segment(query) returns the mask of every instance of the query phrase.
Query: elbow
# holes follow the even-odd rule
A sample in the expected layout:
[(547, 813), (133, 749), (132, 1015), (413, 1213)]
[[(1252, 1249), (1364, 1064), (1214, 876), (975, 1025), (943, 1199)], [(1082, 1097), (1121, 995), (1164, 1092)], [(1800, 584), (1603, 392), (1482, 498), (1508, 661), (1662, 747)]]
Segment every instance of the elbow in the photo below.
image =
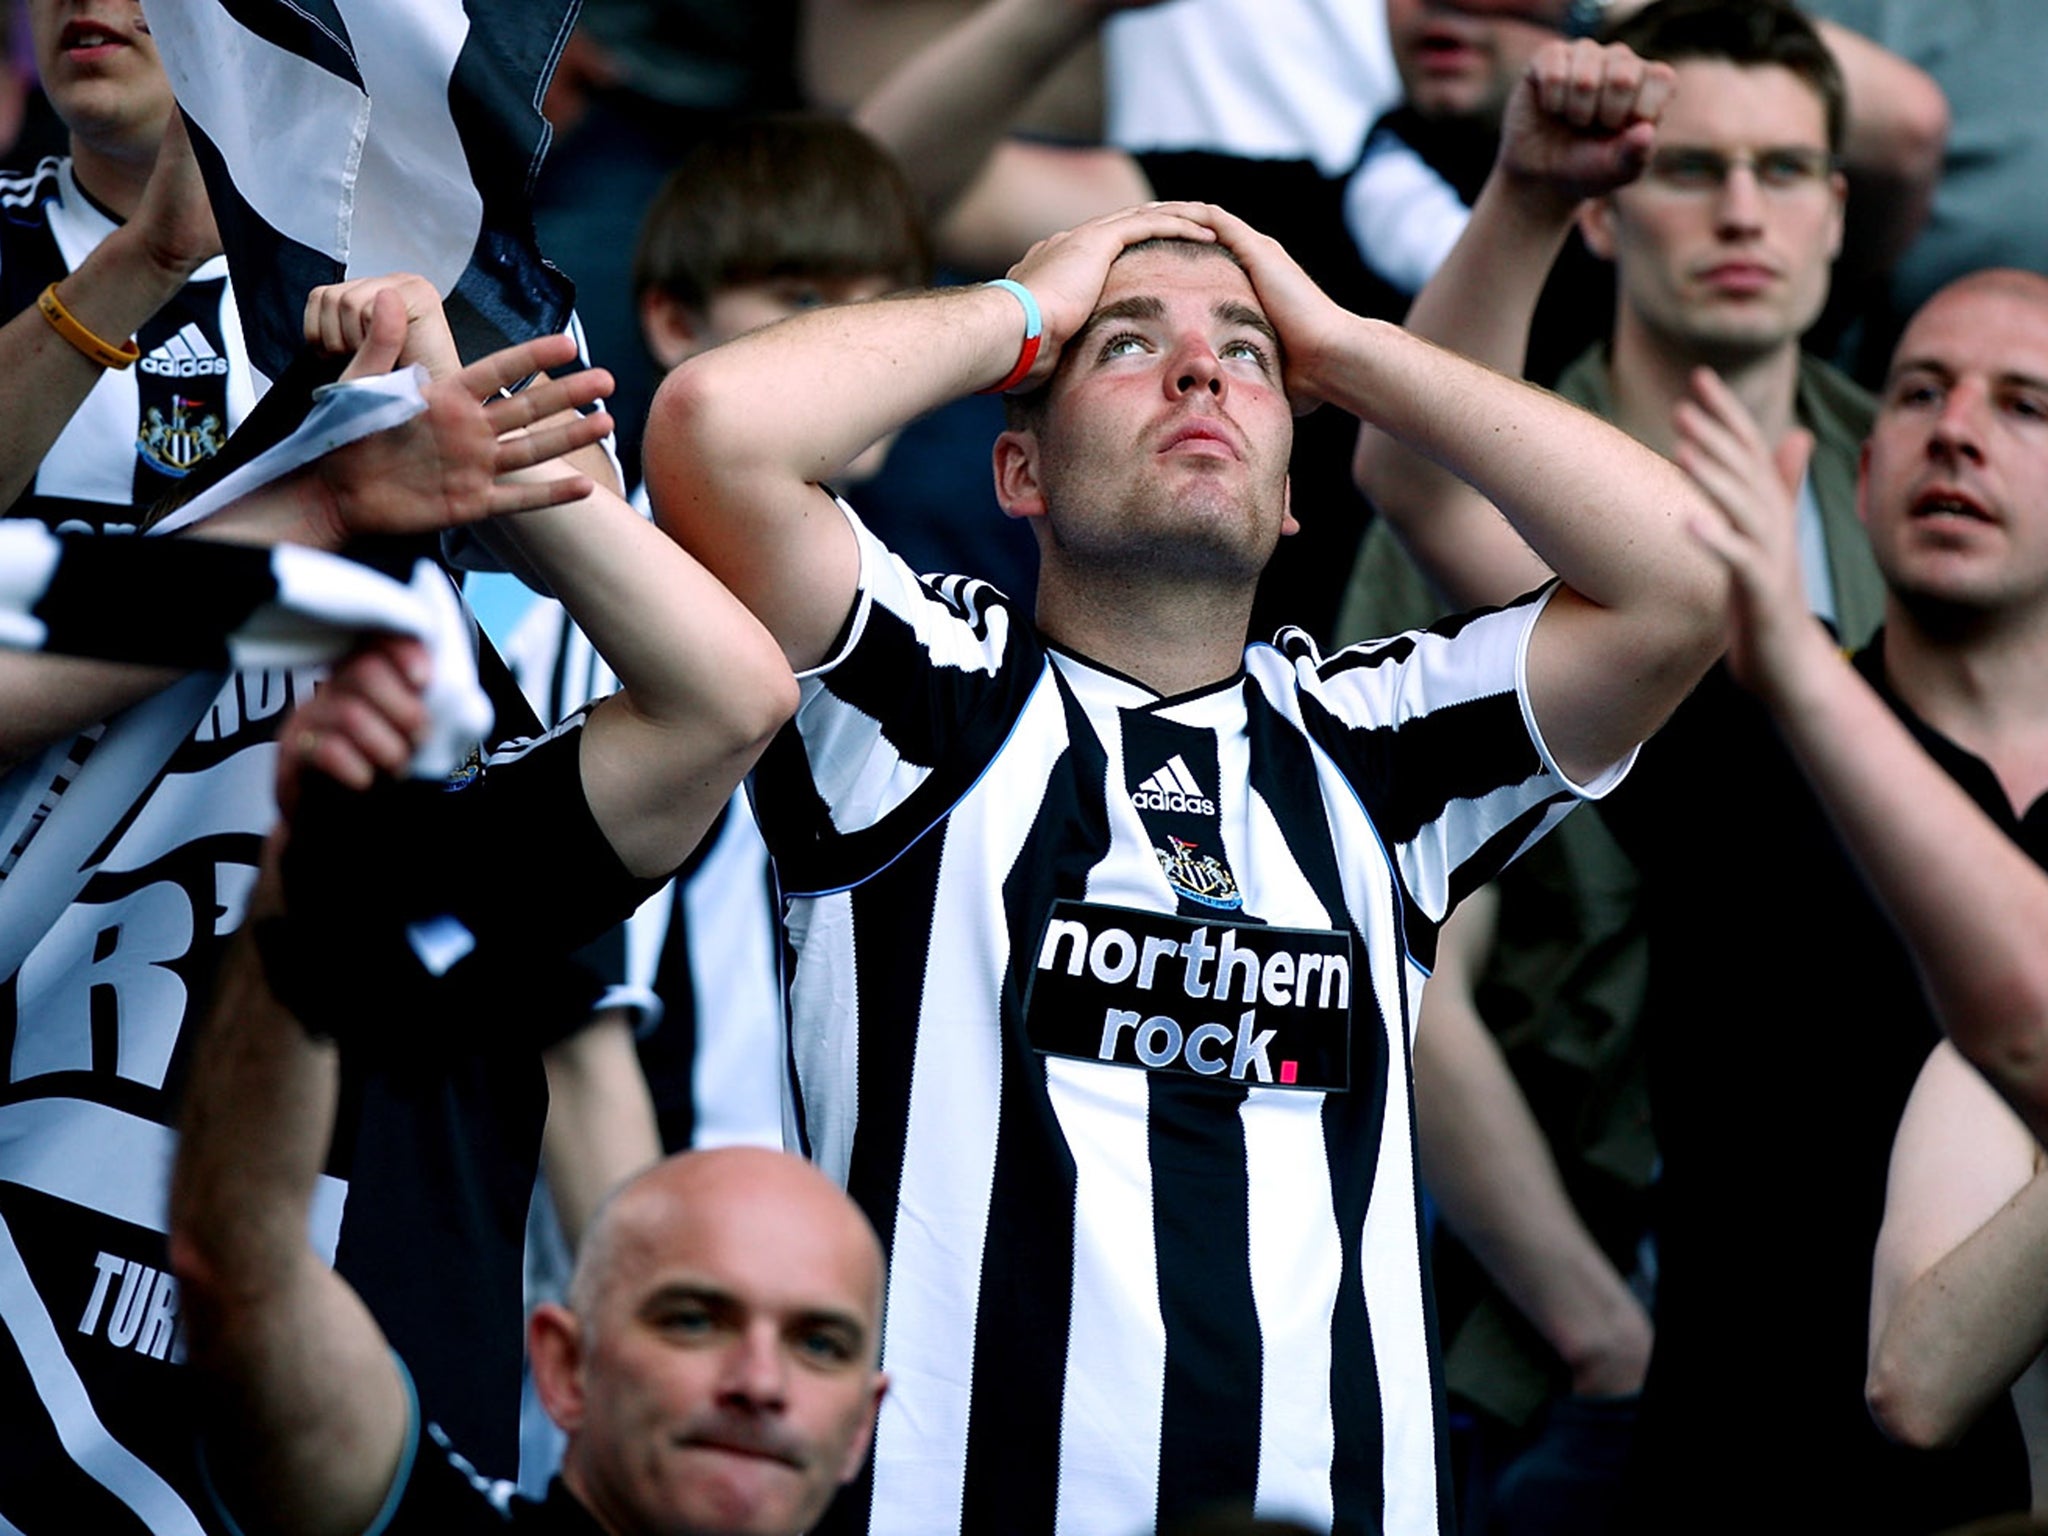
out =
[(1932, 78), (1922, 74), (1917, 82), (1918, 89), (1899, 93), (1892, 106), (1897, 114), (1895, 157), (1896, 173), (1910, 184), (1925, 186), (1930, 192), (1942, 173), (1952, 121), (1951, 109), (1947, 97)]
[(715, 706), (708, 718), (701, 713), (692, 719), (688, 728), (699, 743), (715, 743), (715, 757), (735, 766), (735, 778), (743, 775), (794, 715), (800, 702), (800, 689), (779, 646), (748, 615), (747, 620), (757, 631), (757, 642), (744, 657), (728, 657), (728, 669), (722, 681)]
[(731, 448), (722, 440), (719, 419), (722, 392), (717, 383), (715, 361), (702, 354), (679, 365), (662, 380), (651, 405), (644, 440), (645, 475), (659, 525), (687, 549), (692, 549), (692, 535), (700, 535), (710, 521), (711, 502), (707, 493)]
[(794, 715), (800, 702), (800, 689), (779, 648), (775, 646), (772, 653), (773, 666), (764, 666), (759, 686), (751, 691), (743, 719), (735, 722), (742, 749), (749, 758), (757, 758)]
[(1988, 965), (1968, 978), (1969, 989), (1943, 988), (1941, 976), (1922, 971), (1944, 1027), (1958, 1050), (2039, 1134), (2048, 1126), (2048, 961), (2030, 952), (2002, 972)]
[(1865, 1385), (1865, 1402), (1880, 1431), (1895, 1443), (1917, 1450), (1933, 1450), (1955, 1444), (1970, 1422), (1935, 1397), (1888, 1345), (1881, 1344), (1871, 1362)]

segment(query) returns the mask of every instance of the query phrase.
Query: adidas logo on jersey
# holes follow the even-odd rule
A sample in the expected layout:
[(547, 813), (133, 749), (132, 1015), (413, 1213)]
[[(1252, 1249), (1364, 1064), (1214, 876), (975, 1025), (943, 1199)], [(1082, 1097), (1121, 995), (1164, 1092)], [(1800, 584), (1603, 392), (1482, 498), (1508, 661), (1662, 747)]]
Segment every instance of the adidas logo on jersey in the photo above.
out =
[(213, 348), (196, 324), (187, 323), (179, 332), (139, 360), (137, 367), (143, 372), (163, 377), (191, 378), (226, 374), (229, 365)]
[(1131, 799), (1135, 808), (1188, 813), (1207, 816), (1216, 814), (1215, 801), (1205, 796), (1180, 755), (1176, 755), (1132, 792)]

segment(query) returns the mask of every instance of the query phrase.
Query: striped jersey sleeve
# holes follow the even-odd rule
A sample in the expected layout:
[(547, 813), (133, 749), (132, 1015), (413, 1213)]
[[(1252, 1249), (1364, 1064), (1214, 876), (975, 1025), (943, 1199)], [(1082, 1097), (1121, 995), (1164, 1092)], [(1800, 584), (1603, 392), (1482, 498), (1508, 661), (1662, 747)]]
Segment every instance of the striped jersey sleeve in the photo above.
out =
[(861, 564), (859, 593), (839, 647), (822, 665), (799, 678), (803, 694), (794, 725), (766, 753), (756, 774), (761, 794), (786, 810), (767, 833), (787, 892), (806, 893), (851, 885), (884, 866), (938, 822), (973, 783), (975, 772), (1000, 749), (1038, 678), (1040, 651), (1030, 625), (995, 587), (965, 576), (919, 577), (867, 529), (844, 501), (837, 503), (857, 534)]
[(1305, 730), (1336, 762), (1357, 793), (1392, 858), (1401, 883), (1411, 947), (1425, 967), (1433, 963), (1435, 929), (1459, 901), (1492, 878), (1582, 798), (1598, 799), (1622, 780), (1633, 754), (1583, 786), (1562, 771), (1544, 741), (1527, 692), (1527, 648), (1537, 620), (1556, 588), (1553, 583), (1503, 607), (1453, 616), (1431, 627), (1356, 645), (1325, 659), (1301, 631), (1284, 632), (1277, 645), (1294, 666)]

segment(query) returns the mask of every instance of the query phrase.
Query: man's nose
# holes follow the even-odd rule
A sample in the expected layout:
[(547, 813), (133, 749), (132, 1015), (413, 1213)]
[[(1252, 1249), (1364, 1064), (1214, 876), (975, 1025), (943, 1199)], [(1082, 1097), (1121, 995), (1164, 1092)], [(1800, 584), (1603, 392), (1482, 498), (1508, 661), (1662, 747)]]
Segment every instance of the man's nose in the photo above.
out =
[(1972, 380), (1965, 379), (1957, 382), (1947, 393), (1934, 423), (1930, 444), (1931, 450), (1971, 461), (1981, 461), (1983, 456), (1982, 434), (1983, 420), (1988, 403), (1985, 391)]
[(1717, 226), (1723, 234), (1752, 232), (1761, 228), (1763, 221), (1763, 193), (1753, 164), (1746, 160), (1737, 160), (1730, 163), (1716, 195)]
[(1170, 358), (1167, 372), (1168, 392), (1176, 398), (1204, 389), (1220, 400), (1227, 391), (1227, 375), (1213, 349), (1206, 341), (1190, 340), (1181, 345)]
[(723, 1356), (719, 1388), (722, 1399), (728, 1403), (743, 1404), (757, 1410), (778, 1410), (785, 1405), (787, 1388), (787, 1364), (779, 1335), (772, 1328), (744, 1330), (732, 1343)]

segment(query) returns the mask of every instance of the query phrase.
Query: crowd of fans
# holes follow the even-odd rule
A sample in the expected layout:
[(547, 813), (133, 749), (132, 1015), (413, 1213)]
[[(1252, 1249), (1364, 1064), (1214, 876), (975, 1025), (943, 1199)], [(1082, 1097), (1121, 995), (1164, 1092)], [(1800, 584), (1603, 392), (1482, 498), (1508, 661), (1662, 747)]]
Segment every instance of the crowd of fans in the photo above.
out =
[[(471, 634), (498, 721), (455, 775), (409, 776), (439, 707), (426, 647), (377, 631), (333, 665), (195, 674), (134, 662), (164, 575), (93, 594), (103, 650), (0, 622), (0, 1394), (0, 1531), (1363, 1532), (2014, 1531), (2048, 1501), (2048, 812), (2048, 270), (2024, 167), (2048, 117), (2031, 77), (2048, 25), (2034, 0), (1939, 8), (1853, 0), (989, 0), (589, 1), (547, 102), (560, 139), (535, 194), (543, 248), (576, 280), (581, 327), (479, 359), (459, 356), (432, 286), (400, 273), (315, 291), (305, 341), (347, 387), (413, 368), (419, 408), (156, 544), (312, 548), (399, 573), (421, 557), (514, 570), (539, 592), (514, 631)], [(0, 196), (0, 481), (16, 518), (73, 538), (128, 541), (267, 434), (208, 197), (138, 0), (25, 0)], [(86, 847), (59, 841), (81, 801), (113, 798)], [(163, 737), (162, 765), (120, 777), (141, 728)], [(232, 606), (202, 563), (176, 606)]]

